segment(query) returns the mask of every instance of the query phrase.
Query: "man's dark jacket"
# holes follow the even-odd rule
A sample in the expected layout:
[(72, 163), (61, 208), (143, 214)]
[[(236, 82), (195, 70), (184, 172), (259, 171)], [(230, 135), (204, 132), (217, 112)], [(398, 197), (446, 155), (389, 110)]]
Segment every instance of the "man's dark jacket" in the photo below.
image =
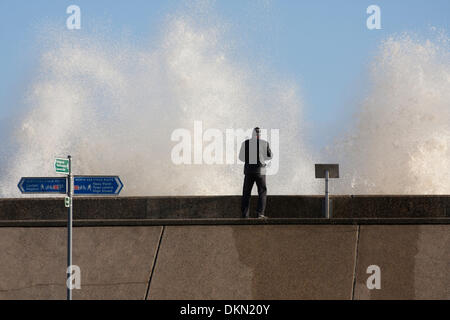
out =
[(266, 171), (266, 166), (265, 161), (272, 159), (272, 153), (269, 146), (269, 144), (266, 140), (259, 139), (254, 136), (254, 137), (243, 142), (240, 150), (239, 159), (245, 163), (244, 170), (244, 175), (253, 174), (265, 175)]

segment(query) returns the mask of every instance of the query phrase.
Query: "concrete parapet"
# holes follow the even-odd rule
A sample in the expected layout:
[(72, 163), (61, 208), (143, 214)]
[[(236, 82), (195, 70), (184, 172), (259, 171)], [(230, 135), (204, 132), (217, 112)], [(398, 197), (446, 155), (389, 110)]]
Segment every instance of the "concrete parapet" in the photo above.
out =
[[(144, 197), (74, 198), (74, 219), (79, 220), (98, 219), (102, 220), (109, 219), (208, 219), (240, 218), (240, 196), (197, 196), (195, 197)], [(332, 196), (332, 203), (333, 218), (441, 218), (450, 217), (450, 196)], [(66, 214), (62, 198), (57, 199), (53, 198), (38, 199), (34, 198), (22, 198), (18, 199), (0, 199), (0, 221), (17, 220), (65, 220)], [(323, 196), (269, 196), (268, 201), (266, 215), (271, 218), (323, 218)], [(252, 197), (252, 203), (253, 209), (256, 204), (256, 198)]]

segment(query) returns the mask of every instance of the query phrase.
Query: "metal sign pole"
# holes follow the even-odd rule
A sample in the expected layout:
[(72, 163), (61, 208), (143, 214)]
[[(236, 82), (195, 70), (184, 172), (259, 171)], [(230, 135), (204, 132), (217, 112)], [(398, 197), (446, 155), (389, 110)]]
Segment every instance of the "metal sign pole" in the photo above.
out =
[(69, 197), (68, 216), (68, 227), (67, 260), (67, 300), (72, 300), (72, 283), (69, 283), (69, 278), (72, 282), (71, 276), (72, 276), (72, 268), (71, 270), (72, 262), (72, 220), (73, 216), (72, 197), (73, 193), (72, 186), (72, 182), (73, 178), (72, 174), (71, 155), (68, 156), (69, 162), (69, 173), (67, 177), (67, 197)]
[(315, 178), (325, 179), (325, 205), (321, 208), (325, 208), (325, 218), (330, 219), (333, 212), (333, 206), (330, 207), (329, 190), (329, 178), (339, 178), (339, 164), (315, 164)]
[(66, 271), (67, 275), (66, 281), (67, 291), (67, 300), (72, 300), (73, 275), (72, 262), (72, 244), (73, 222), (73, 198), (74, 194), (79, 195), (101, 196), (104, 195), (119, 195), (124, 185), (118, 176), (73, 176), (72, 169), (72, 158), (70, 155), (66, 158), (56, 158), (54, 164), (56, 173), (66, 175), (61, 177), (22, 177), (17, 185), (22, 194), (66, 194), (65, 201), (65, 205), (68, 209), (67, 224), (67, 267)]
[(325, 173), (325, 210), (326, 218), (330, 219), (329, 204), (329, 190), (328, 186), (329, 180), (329, 170), (326, 170)]

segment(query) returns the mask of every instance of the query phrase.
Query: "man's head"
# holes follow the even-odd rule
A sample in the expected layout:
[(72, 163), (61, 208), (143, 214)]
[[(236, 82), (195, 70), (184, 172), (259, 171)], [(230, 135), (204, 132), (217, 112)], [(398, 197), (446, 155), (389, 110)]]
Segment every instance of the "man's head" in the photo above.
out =
[(261, 128), (257, 127), (255, 129), (254, 127), (253, 133), (253, 137), (256, 137), (258, 140), (260, 137), (260, 129)]

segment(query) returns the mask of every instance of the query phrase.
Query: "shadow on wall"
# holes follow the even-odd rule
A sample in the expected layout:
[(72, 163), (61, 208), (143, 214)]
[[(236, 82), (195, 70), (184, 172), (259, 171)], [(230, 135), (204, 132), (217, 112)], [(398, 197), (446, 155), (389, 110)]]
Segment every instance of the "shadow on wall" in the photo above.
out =
[(354, 257), (356, 238), (356, 226), (314, 226), (313, 228), (305, 226), (258, 226), (257, 233), (254, 226), (240, 226), (232, 229), (240, 262), (252, 269), (252, 299), (350, 299), (352, 286)]

